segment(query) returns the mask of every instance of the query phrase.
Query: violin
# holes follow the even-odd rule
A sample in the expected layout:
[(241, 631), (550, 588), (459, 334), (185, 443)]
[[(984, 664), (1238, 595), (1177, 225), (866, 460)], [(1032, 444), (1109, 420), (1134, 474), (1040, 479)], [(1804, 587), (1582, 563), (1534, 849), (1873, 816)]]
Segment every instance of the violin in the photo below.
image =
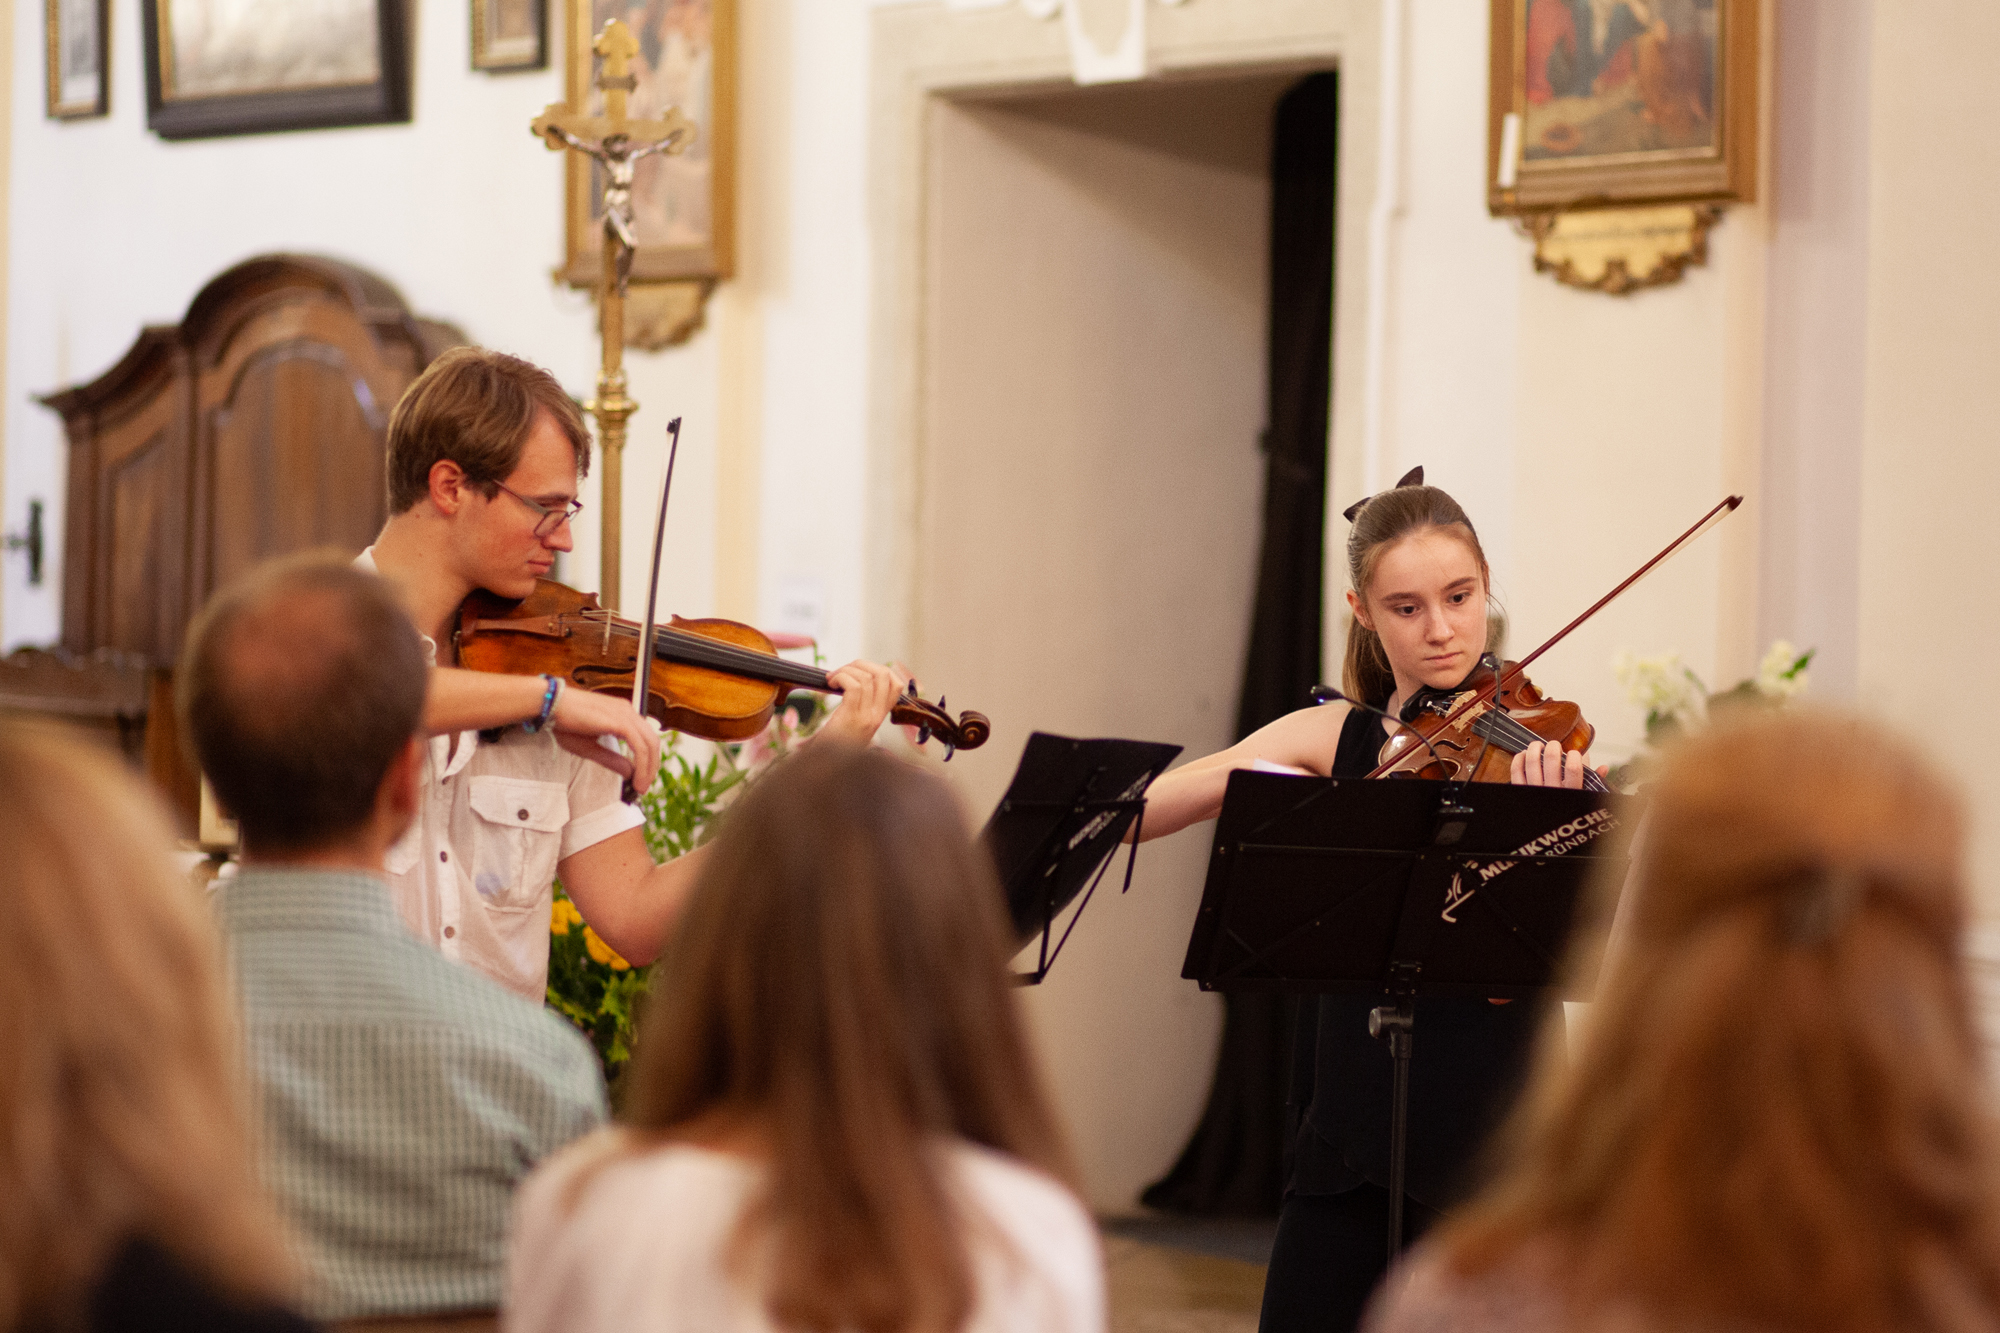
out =
[[(644, 710), (665, 728), (713, 741), (741, 741), (761, 733), (792, 689), (840, 694), (822, 669), (778, 657), (770, 640), (755, 627), (723, 619), (674, 618), (653, 628)], [(556, 676), (583, 690), (634, 697), (641, 626), (602, 609), (596, 596), (544, 578), (527, 598), (514, 601), (477, 589), (462, 604), (454, 640), (460, 665), (473, 671)], [(936, 737), (952, 752), (979, 748), (991, 734), (990, 719), (969, 709), (954, 719), (943, 707), (916, 696), (914, 682), (891, 710), (891, 721), (918, 728), (920, 741)]]
[[(1495, 671), (1490, 656), (1458, 694), (1432, 703), (1393, 735), (1382, 750), (1382, 762), (1370, 776), (1418, 777), (1455, 781), (1509, 782), (1512, 757), (1538, 741), (1558, 742), (1564, 749), (1587, 752), (1596, 732), (1575, 703), (1547, 698), (1522, 672), (1520, 663), (1504, 662)], [(1600, 792), (1610, 790), (1600, 775), (1587, 767), (1583, 788)], [(1422, 744), (1412, 732), (1422, 735), (1429, 745)]]
[[(1431, 706), (1388, 739), (1372, 777), (1413, 776), (1459, 781), (1510, 781), (1512, 757), (1537, 742), (1558, 742), (1565, 749), (1587, 751), (1596, 733), (1576, 704), (1548, 698), (1525, 676), (1525, 668), (1654, 569), (1741, 505), (1742, 495), (1726, 497), (1686, 531), (1521, 661), (1496, 664), (1489, 654), (1461, 691)], [(1584, 789), (1601, 792), (1610, 790), (1599, 774), (1586, 768)]]

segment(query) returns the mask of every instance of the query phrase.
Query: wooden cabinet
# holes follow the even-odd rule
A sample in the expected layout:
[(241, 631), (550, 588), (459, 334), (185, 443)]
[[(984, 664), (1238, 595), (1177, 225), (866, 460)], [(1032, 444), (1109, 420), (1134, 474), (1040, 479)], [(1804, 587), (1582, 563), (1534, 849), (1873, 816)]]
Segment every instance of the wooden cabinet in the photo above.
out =
[[(61, 713), (77, 720), (80, 697), (115, 700), (127, 752), (142, 760), (192, 818), (192, 776), (175, 764), (165, 686), (190, 620), (212, 592), (265, 558), (320, 546), (356, 553), (373, 539), (386, 517), (384, 461), (387, 417), (405, 388), (441, 350), (466, 341), (451, 325), (413, 316), (395, 289), (363, 269), (325, 258), (274, 254), (239, 263), (203, 287), (178, 325), (145, 328), (119, 363), (96, 380), (40, 399), (63, 417), (69, 448), (60, 663), (71, 675), (56, 674), (51, 660), (25, 660), (0, 697), (0, 709)], [(154, 673), (141, 736), (130, 727), (132, 669)], [(37, 710), (36, 682), (60, 680), (69, 694)], [(114, 665), (117, 675), (94, 686), (81, 678)]]

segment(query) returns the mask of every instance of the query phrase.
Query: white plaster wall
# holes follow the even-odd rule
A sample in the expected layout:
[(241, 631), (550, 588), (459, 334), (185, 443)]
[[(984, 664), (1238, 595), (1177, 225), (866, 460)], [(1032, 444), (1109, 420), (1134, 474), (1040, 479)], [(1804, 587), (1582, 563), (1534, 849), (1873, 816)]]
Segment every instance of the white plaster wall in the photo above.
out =
[(1858, 686), (1861, 474), (1867, 359), (1869, 233), (1870, 0), (1779, 0), (1771, 125), (1769, 319), (1760, 618), (1765, 639), (1781, 637), (1819, 649), (1813, 665), (1814, 693), (1830, 699), (1854, 699)]
[(1859, 525), (1859, 694), (1865, 704), (1929, 739), (1967, 788), (1974, 815), (1973, 868), (1983, 913), (1991, 922), (2000, 912), (2000, 774), (1986, 758), (2000, 742), (2000, 720), (1978, 705), (1951, 707), (1959, 698), (1979, 698), (1979, 684), (2000, 651), (2000, 624), (1986, 590), (2000, 561), (2000, 453), (1993, 448), (2000, 398), (2000, 272), (1992, 260), (1992, 209), (2000, 199), (2000, 143), (1972, 129), (2000, 111), (2000, 94), (1980, 58), (2000, 46), (2000, 10), (1926, 0), (1875, 5), (1869, 113), (1866, 368)]
[[(1423, 0), (1407, 9), (1402, 104), (1391, 112), (1401, 120), (1401, 191), (1391, 254), (1385, 430), (1384, 485), (1421, 463), (1430, 482), (1448, 488), (1473, 518), (1503, 594), (1512, 585), (1515, 548), (1513, 486), (1516, 447), (1523, 243), (1511, 227), (1488, 217), (1484, 203), (1486, 8), (1479, 0)], [(1340, 497), (1332, 537), (1345, 537), (1338, 511), (1354, 497)]]

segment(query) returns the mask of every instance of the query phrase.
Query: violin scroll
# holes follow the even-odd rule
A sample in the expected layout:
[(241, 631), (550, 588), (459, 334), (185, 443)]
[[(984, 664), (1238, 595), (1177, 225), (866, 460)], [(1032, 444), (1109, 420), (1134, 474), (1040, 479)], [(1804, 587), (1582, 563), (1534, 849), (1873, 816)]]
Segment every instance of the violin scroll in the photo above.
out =
[(982, 713), (967, 709), (955, 719), (946, 709), (944, 698), (933, 704), (917, 696), (913, 680), (891, 710), (890, 719), (894, 724), (917, 727), (919, 744), (935, 738), (945, 746), (947, 761), (957, 750), (973, 750), (983, 745), (991, 734), (990, 720)]

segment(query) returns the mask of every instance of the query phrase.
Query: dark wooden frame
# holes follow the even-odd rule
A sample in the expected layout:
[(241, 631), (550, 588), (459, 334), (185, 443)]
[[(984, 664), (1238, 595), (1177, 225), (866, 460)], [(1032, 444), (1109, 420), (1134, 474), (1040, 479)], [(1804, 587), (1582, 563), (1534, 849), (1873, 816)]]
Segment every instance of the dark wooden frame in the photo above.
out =
[(1754, 199), (1757, 170), (1761, 0), (1716, 0), (1719, 21), (1717, 138), (1714, 149), (1625, 155), (1626, 160), (1519, 161), (1514, 188), (1502, 189), (1499, 183), (1505, 116), (1525, 111), (1525, 74), (1520, 47), (1529, 0), (1490, 0), (1489, 126), (1486, 181), (1489, 212), (1502, 215), (1683, 202), (1749, 202)]
[(60, 99), (61, 78), (60, 59), (60, 20), (61, 0), (44, 0), (45, 40), (46, 113), (50, 119), (69, 120), (108, 115), (110, 47), (109, 0), (97, 0), (93, 6), (98, 32), (99, 65), (95, 100), (88, 103), (63, 103)]
[(169, 99), (165, 96), (162, 59), (161, 0), (142, 0), (149, 127), (163, 138), (172, 140), (410, 121), (409, 0), (373, 0), (377, 14), (381, 71), (379, 78), (370, 84), (301, 89), (284, 89), (204, 98)]
[[(737, 0), (711, 0), (714, 61), (710, 124), (702, 124), (692, 108), (682, 108), (708, 143), (712, 165), (710, 244), (700, 247), (640, 245), (635, 252), (631, 275), (634, 282), (662, 282), (689, 279), (723, 280), (733, 276), (735, 217), (735, 161), (737, 109)], [(601, 226), (593, 216), (593, 165), (578, 152), (565, 152), (566, 259), (557, 276), (574, 288), (591, 289), (598, 287), (603, 245)], [(569, 106), (581, 108), (593, 104), (596, 58), (593, 51), (592, 0), (565, 0), (566, 90)]]
[(548, 62), (548, 0), (531, 0), (536, 12), (536, 42), (533, 56), (526, 59), (494, 58), (485, 46), (488, 13), (495, 0), (470, 0), (471, 31), (471, 67), (475, 70), (491, 73), (505, 73), (546, 69)]

